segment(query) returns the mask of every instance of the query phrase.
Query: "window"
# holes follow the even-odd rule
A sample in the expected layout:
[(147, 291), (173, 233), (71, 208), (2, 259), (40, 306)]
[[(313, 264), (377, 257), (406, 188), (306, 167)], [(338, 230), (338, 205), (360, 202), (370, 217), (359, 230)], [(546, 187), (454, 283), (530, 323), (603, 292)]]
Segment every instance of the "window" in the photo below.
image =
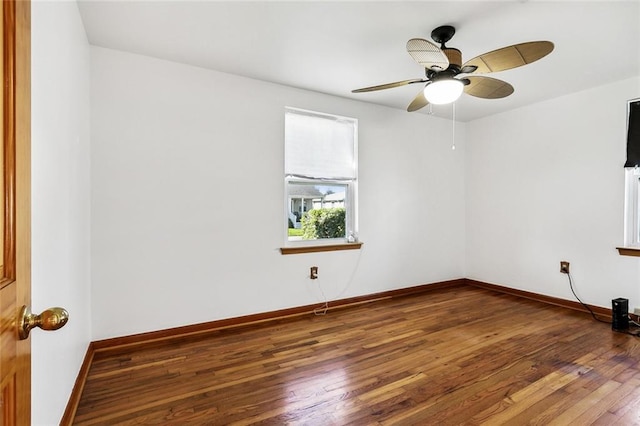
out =
[(357, 236), (357, 120), (349, 118), (291, 108), (285, 108), (285, 246), (303, 245), (338, 244), (356, 242)]
[(640, 249), (640, 158), (640, 99), (636, 99), (628, 101), (627, 116), (627, 160), (625, 164), (625, 185), (624, 246), (627, 247)]

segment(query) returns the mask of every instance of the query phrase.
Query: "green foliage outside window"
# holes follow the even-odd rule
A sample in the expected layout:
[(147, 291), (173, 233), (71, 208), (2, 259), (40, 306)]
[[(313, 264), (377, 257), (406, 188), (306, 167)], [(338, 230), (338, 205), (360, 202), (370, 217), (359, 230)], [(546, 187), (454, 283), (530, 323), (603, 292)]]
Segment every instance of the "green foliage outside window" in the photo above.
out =
[(332, 238), (343, 238), (346, 236), (345, 223), (345, 217), (346, 213), (344, 208), (331, 208), (329, 209), (312, 209), (303, 216), (301, 221), (304, 240)]

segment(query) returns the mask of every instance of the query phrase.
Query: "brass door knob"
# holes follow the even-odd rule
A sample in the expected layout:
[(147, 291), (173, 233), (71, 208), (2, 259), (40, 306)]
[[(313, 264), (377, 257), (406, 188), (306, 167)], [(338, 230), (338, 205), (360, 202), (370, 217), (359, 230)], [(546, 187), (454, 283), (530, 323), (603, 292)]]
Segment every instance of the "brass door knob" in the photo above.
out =
[(44, 330), (56, 330), (61, 328), (68, 322), (69, 316), (68, 312), (63, 308), (57, 307), (51, 308), (46, 310), (39, 315), (31, 313), (30, 308), (25, 305), (22, 307), (18, 317), (18, 332), (20, 340), (27, 339), (31, 330), (36, 327), (38, 327)]

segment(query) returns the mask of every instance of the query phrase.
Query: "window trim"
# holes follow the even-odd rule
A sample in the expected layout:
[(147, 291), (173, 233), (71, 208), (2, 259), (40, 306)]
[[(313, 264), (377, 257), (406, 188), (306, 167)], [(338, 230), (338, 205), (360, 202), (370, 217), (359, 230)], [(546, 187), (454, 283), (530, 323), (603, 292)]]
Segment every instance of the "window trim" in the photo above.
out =
[(362, 242), (357, 242), (351, 243), (347, 242), (345, 243), (337, 244), (317, 245), (297, 246), (285, 247), (281, 247), (280, 250), (282, 255), (320, 252), (331, 251), (354, 250), (360, 250), (363, 244)]
[(640, 248), (622, 247), (618, 247), (616, 248), (618, 251), (619, 255), (625, 256), (640, 257)]

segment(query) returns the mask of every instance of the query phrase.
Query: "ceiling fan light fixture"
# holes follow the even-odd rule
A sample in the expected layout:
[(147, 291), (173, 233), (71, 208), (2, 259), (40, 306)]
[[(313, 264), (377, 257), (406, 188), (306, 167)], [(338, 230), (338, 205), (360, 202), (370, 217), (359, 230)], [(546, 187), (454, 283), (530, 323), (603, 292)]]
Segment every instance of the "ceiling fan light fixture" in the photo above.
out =
[(456, 79), (441, 79), (426, 85), (424, 89), (424, 95), (430, 104), (440, 105), (455, 102), (461, 95), (463, 91), (464, 85), (462, 82)]

